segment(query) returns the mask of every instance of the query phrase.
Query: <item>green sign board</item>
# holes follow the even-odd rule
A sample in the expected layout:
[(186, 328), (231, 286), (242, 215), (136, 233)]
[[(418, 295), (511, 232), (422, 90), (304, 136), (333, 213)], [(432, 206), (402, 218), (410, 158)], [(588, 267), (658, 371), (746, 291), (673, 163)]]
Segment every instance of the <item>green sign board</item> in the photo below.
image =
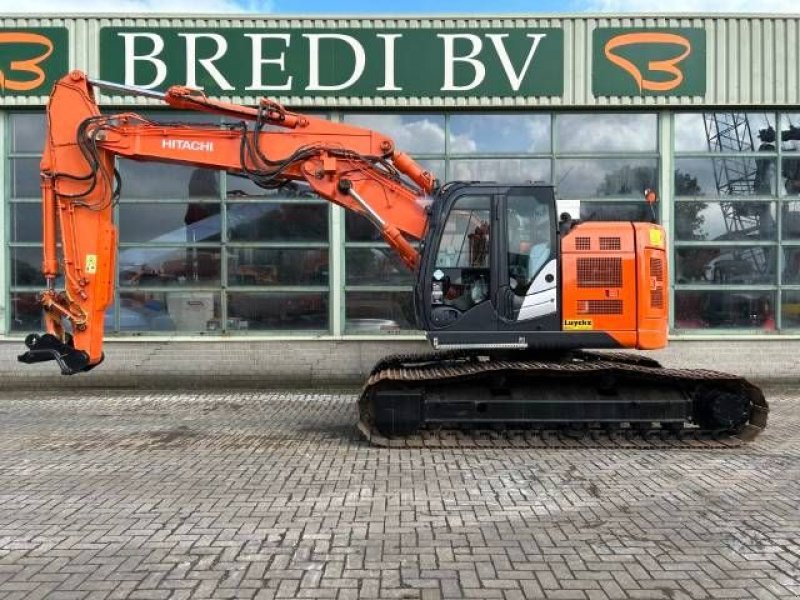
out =
[(105, 27), (100, 32), (100, 77), (109, 81), (160, 89), (175, 84), (204, 89), (209, 95), (224, 96), (385, 97), (406, 98), (560, 96), (563, 90), (563, 32), (559, 29), (221, 29), (137, 28)]
[(706, 90), (706, 30), (697, 28), (634, 29), (614, 28), (597, 28), (593, 34), (593, 67), (592, 88), (594, 96), (695, 96), (704, 95)]
[(43, 28), (0, 28), (0, 96), (35, 96), (48, 95), (54, 82), (68, 72), (68, 30), (62, 27), (45, 27)]

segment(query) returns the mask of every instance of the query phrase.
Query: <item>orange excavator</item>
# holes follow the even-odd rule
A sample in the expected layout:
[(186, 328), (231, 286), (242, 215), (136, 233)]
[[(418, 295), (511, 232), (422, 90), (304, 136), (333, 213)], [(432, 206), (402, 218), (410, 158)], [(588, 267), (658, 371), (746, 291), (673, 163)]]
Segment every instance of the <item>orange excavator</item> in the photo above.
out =
[[(767, 405), (760, 390), (740, 377), (710, 371), (670, 370), (638, 354), (585, 351), (593, 349), (657, 349), (666, 346), (668, 325), (668, 268), (665, 232), (658, 224), (633, 222), (578, 222), (558, 214), (552, 185), (455, 182), (444, 184), (396, 147), (392, 139), (374, 131), (295, 113), (268, 99), (251, 108), (210, 99), (201, 91), (175, 86), (163, 93), (89, 79), (76, 70), (56, 83), (49, 101), (47, 137), (41, 166), (45, 289), (41, 296), (47, 333), (28, 335), (22, 363), (56, 360), (65, 375), (88, 371), (103, 361), (104, 316), (114, 294), (117, 235), (111, 214), (121, 188), (114, 157), (225, 170), (269, 189), (300, 181), (323, 198), (367, 218), (416, 276), (414, 302), (417, 321), (436, 351), (428, 355), (386, 357), (375, 366), (359, 398), (360, 429), (374, 443), (387, 445), (415, 438), (425, 445), (453, 430), (491, 427), (517, 430), (599, 432), (622, 431), (682, 440), (703, 438), (751, 439), (766, 425)], [(204, 112), (233, 120), (229, 123), (160, 124), (131, 112), (102, 115), (92, 94), (95, 87), (157, 99), (176, 109)], [(62, 273), (65, 290), (55, 290), (56, 280)]]

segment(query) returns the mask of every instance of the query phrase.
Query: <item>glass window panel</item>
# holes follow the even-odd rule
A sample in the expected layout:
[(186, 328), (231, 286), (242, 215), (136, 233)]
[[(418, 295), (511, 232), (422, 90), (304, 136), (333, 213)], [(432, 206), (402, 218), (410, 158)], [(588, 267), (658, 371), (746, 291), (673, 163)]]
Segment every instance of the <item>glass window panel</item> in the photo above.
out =
[(675, 290), (675, 327), (679, 329), (693, 329), (697, 328), (710, 329), (760, 329), (771, 331), (775, 329), (774, 312), (775, 296), (773, 292), (763, 291), (743, 291), (721, 290), (697, 291)]
[(46, 121), (44, 112), (36, 113), (15, 113), (10, 116), (12, 148), (12, 152), (29, 152), (42, 153), (45, 139), (45, 125)]
[(787, 113), (781, 115), (781, 147), (784, 152), (796, 152), (800, 151), (800, 113)]
[(355, 334), (362, 333), (384, 333), (403, 330), (412, 330), (416, 329), (413, 306), (413, 294), (410, 290), (405, 292), (346, 292), (346, 321), (345, 326), (347, 333)]
[(44, 277), (41, 273), (42, 253), (42, 248), (17, 248), (11, 247), (11, 286), (28, 286), (45, 287), (45, 282)]
[(550, 159), (460, 159), (450, 161), (448, 179), (452, 181), (494, 181), (500, 183), (514, 183), (537, 182), (549, 183), (551, 178)]
[(696, 152), (708, 152), (775, 151), (775, 113), (708, 113), (679, 113), (675, 115), (674, 127), (675, 147), (677, 151)]
[[(175, 331), (193, 333), (212, 331), (219, 329), (220, 305), (219, 293), (201, 291), (152, 292), (148, 291), (131, 291), (120, 293), (119, 312), (119, 331)], [(111, 323), (107, 315), (107, 325)]]
[(800, 240), (800, 200), (793, 200), (782, 203), (782, 238), (786, 240)]
[(492, 114), (454, 114), (450, 118), (449, 154), (488, 153), (530, 153), (549, 152), (551, 147), (551, 117), (546, 114), (516, 114), (512, 115)]
[(800, 196), (800, 158), (792, 158), (788, 159), (784, 158), (782, 162), (782, 169), (781, 171), (782, 183), (781, 187), (784, 193), (789, 196)]
[(40, 203), (10, 203), (10, 240), (13, 242), (42, 242), (42, 208)]
[(120, 285), (130, 287), (164, 286), (173, 285), (185, 287), (194, 286), (216, 286), (220, 284), (220, 270), (221, 254), (219, 249), (177, 248), (120, 248), (118, 258)]
[(347, 248), (346, 253), (346, 285), (413, 285), (414, 279), (411, 272), (391, 249), (387, 247), (380, 247), (376, 248)]
[(238, 329), (255, 330), (328, 330), (328, 292), (277, 293), (230, 292), (228, 296), (228, 328), (234, 330)]
[(579, 201), (579, 219), (583, 221), (622, 221), (655, 222), (658, 216), (658, 210), (654, 209), (642, 200), (634, 202), (620, 201)]
[(675, 159), (675, 195), (701, 197), (776, 195), (776, 158), (734, 157), (709, 159), (703, 158)]
[(443, 154), (445, 150), (445, 118), (443, 114), (433, 115), (407, 114), (363, 114), (347, 114), (343, 116), (345, 122), (370, 129), (393, 138), (398, 150), (412, 154)]
[(346, 211), (345, 217), (346, 240), (358, 242), (382, 242), (383, 239), (379, 231), (366, 217), (350, 211)]
[(259, 186), (248, 178), (230, 174), (226, 174), (226, 194), (229, 199), (244, 198), (252, 196), (257, 197), (266, 196), (277, 199), (284, 198), (295, 199), (322, 200), (311, 190), (309, 186), (303, 182), (288, 182), (284, 187), (267, 189)]
[(782, 282), (785, 284), (800, 285), (800, 246), (788, 246), (783, 248), (783, 267)]
[(775, 204), (771, 202), (749, 201), (723, 202), (689, 202), (674, 202), (674, 223), (675, 239), (688, 241), (692, 240), (707, 241), (755, 240), (772, 241), (776, 240)]
[(221, 228), (220, 204), (212, 202), (190, 202), (188, 203), (123, 203), (119, 205), (119, 223), (120, 241), (126, 243), (146, 242), (163, 243), (190, 243), (219, 241)]
[(657, 114), (628, 113), (594, 114), (560, 114), (556, 116), (557, 152), (564, 153), (613, 152), (655, 152), (657, 148)]
[(253, 285), (258, 286), (287, 285), (327, 286), (329, 281), (329, 258), (327, 249), (242, 248), (228, 247), (228, 284), (238, 286)]
[(296, 203), (266, 202), (264, 203), (232, 203), (228, 205), (227, 219), (228, 223), (228, 239), (232, 241), (245, 242), (278, 242), (282, 241), (305, 242), (328, 242), (328, 205), (321, 203)]
[(11, 195), (15, 198), (37, 198), (41, 197), (40, 183), (40, 158), (16, 158), (11, 160)]
[(783, 291), (782, 298), (782, 327), (795, 329), (800, 327), (800, 290)]
[(726, 247), (684, 247), (675, 249), (676, 259), (674, 282), (681, 284), (734, 284), (738, 285), (759, 284), (776, 284), (776, 260), (777, 248), (768, 246), (728, 246)]
[(631, 196), (643, 199), (644, 189), (655, 188), (657, 184), (657, 159), (636, 159), (628, 158), (626, 159), (561, 159), (556, 161), (556, 176), (555, 185), (558, 198), (580, 198), (610, 196)]
[(28, 333), (36, 331), (41, 331), (43, 326), (42, 309), (36, 293), (19, 292), (10, 294), (10, 330), (13, 332), (21, 332)]
[(188, 198), (219, 199), (219, 177), (217, 172), (213, 170), (169, 164), (120, 160), (118, 166), (122, 180), (121, 197), (123, 201), (131, 199), (183, 199)]

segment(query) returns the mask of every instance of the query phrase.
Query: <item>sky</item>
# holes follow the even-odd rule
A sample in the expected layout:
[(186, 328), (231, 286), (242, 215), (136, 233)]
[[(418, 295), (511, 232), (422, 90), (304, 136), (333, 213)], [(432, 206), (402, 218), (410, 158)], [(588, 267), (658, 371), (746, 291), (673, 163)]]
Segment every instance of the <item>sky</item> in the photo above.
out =
[(464, 14), (471, 13), (496, 15), (500, 14), (586, 12), (612, 13), (631, 12), (721, 12), (800, 13), (800, 1), (791, 0), (671, 0), (667, 3), (662, 0), (498, 0), (488, 3), (484, 0), (405, 0), (393, 3), (379, 3), (374, 0), (266, 0), (113, 0), (33, 0), (27, 3), (16, 0), (0, 0), (0, 14), (20, 12), (28, 13), (109, 12), (122, 13), (145, 12), (201, 13), (287, 14), (292, 15), (307, 14), (330, 15), (353, 14), (357, 15), (414, 13), (419, 14)]

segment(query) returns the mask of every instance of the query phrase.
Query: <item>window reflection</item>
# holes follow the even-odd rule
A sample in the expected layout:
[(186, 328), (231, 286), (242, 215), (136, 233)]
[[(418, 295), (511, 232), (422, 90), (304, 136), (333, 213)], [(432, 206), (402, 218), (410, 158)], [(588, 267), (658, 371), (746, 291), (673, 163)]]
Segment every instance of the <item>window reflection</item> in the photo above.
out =
[(763, 291), (735, 291), (721, 290), (697, 291), (675, 290), (675, 326), (682, 329), (707, 328), (720, 328), (762, 329), (770, 332), (775, 329), (774, 293)]
[(21, 332), (28, 333), (32, 331), (39, 331), (42, 327), (42, 308), (36, 293), (20, 292), (16, 292), (10, 294), (10, 330), (13, 332)]
[(17, 248), (11, 248), (11, 286), (29, 286), (42, 287), (46, 284), (41, 272), (42, 256), (42, 247), (19, 247)]
[(170, 164), (124, 160), (120, 160), (118, 166), (122, 180), (121, 197), (123, 201), (127, 199), (183, 199), (188, 198), (219, 199), (219, 188), (217, 171)]
[[(118, 319), (120, 331), (176, 331), (196, 333), (214, 330), (220, 315), (219, 293), (200, 291), (153, 292), (147, 291), (120, 292)], [(106, 323), (107, 327), (111, 326), (113, 319), (107, 314)]]
[(550, 160), (546, 159), (459, 159), (450, 161), (450, 168), (449, 179), (455, 181), (480, 181), (485, 182), (492, 181), (500, 183), (550, 182), (551, 178)]
[(786, 284), (800, 284), (800, 246), (791, 246), (783, 248), (784, 256), (783, 267), (782, 282)]
[(675, 184), (675, 196), (739, 196), (774, 195), (776, 190), (776, 158), (757, 158), (750, 156), (735, 157), (708, 159), (701, 158), (685, 159), (676, 159)]
[(37, 198), (41, 197), (40, 183), (40, 158), (14, 158), (12, 162), (11, 175), (11, 193), (13, 198)]
[(524, 114), (503, 115), (499, 114), (455, 114), (450, 117), (449, 126), (450, 131), (449, 152), (453, 154), (488, 153), (530, 153), (549, 152), (551, 145), (551, 119), (549, 114), (528, 115)]
[(785, 328), (800, 328), (800, 290), (787, 291), (783, 291), (782, 302), (782, 326)]
[(559, 153), (613, 152), (655, 152), (657, 148), (657, 114), (617, 113), (603, 114), (593, 113), (591, 114), (560, 114), (556, 116), (556, 148)]
[(379, 247), (375, 248), (347, 248), (346, 253), (346, 285), (412, 285), (414, 280), (411, 272), (398, 257), (394, 251), (387, 247)]
[(397, 148), (404, 152), (422, 154), (443, 154), (445, 150), (445, 115), (395, 114), (382, 114), (352, 113), (344, 115), (344, 121), (362, 127), (371, 129), (394, 139)]
[(800, 240), (800, 200), (796, 200), (788, 201), (782, 203), (782, 238), (785, 240)]
[(761, 246), (696, 247), (676, 249), (675, 282), (681, 284), (733, 284), (737, 285), (758, 284), (776, 284), (776, 248)]
[(326, 330), (328, 326), (328, 292), (300, 293), (275, 293), (231, 292), (228, 296), (228, 316), (227, 329), (232, 330)]
[(346, 321), (345, 325), (347, 333), (355, 334), (364, 333), (387, 333), (405, 330), (412, 330), (416, 328), (413, 306), (412, 292), (346, 292)]
[(42, 242), (42, 209), (40, 203), (10, 203), (10, 242)]
[(625, 221), (648, 222), (657, 222), (657, 212), (652, 206), (641, 200), (635, 202), (615, 201), (580, 201), (579, 219), (585, 221)]
[(328, 242), (328, 205), (321, 203), (308, 203), (266, 202), (264, 203), (232, 203), (228, 205), (228, 239), (237, 242), (276, 242), (283, 241)]
[(559, 198), (575, 198), (580, 199), (590, 197), (615, 196), (626, 196), (643, 197), (644, 189), (655, 188), (657, 184), (657, 159), (564, 159), (556, 161), (556, 193)]
[(41, 153), (43, 149), (45, 137), (45, 116), (43, 112), (37, 113), (18, 113), (11, 115), (10, 121), (11, 129), (11, 151), (17, 153)]
[(119, 253), (119, 280), (121, 286), (164, 286), (168, 285), (193, 286), (216, 286), (220, 284), (220, 267), (221, 253), (219, 249), (199, 248), (148, 248), (122, 248)]
[(758, 240), (775, 241), (777, 232), (774, 202), (739, 201), (733, 202), (705, 202), (681, 201), (674, 204), (674, 217), (675, 239), (680, 240), (726, 241), (737, 240)]
[(775, 151), (775, 113), (715, 113), (708, 113), (677, 113), (674, 118), (675, 147), (677, 151), (696, 152), (740, 152)]
[(302, 285), (328, 285), (329, 269), (328, 249), (264, 248), (228, 248), (228, 285), (241, 286)]
[(186, 202), (182, 203), (123, 203), (119, 205), (119, 230), (121, 242), (190, 243), (219, 241), (221, 226), (220, 204), (216, 202)]
[(800, 196), (800, 158), (794, 158), (786, 159), (783, 160), (781, 175), (782, 175), (782, 187), (786, 195), (793, 196)]

